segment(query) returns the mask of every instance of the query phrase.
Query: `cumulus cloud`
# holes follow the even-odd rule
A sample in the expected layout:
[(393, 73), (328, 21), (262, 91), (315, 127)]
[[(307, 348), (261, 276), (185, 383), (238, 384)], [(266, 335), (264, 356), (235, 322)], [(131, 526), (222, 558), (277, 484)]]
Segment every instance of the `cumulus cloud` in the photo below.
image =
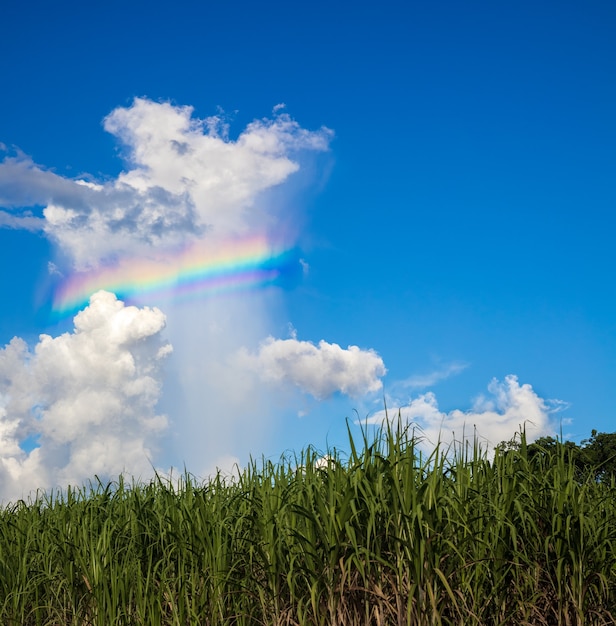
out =
[(501, 382), (495, 379), (488, 385), (489, 396), (479, 396), (470, 411), (455, 410), (443, 413), (439, 408), (434, 392), (423, 393), (406, 404), (398, 404), (393, 401), (387, 411), (380, 411), (369, 418), (368, 423), (381, 423), (386, 419), (401, 417), (404, 421), (416, 424), (425, 440), (434, 446), (438, 441), (446, 443), (453, 442), (472, 441), (476, 435), (486, 450), (491, 449), (502, 441), (511, 439), (522, 427), (525, 431), (530, 441), (542, 435), (552, 434), (554, 429), (549, 419), (550, 411), (549, 403), (537, 395), (530, 384), (520, 384), (516, 376), (510, 375)]
[(130, 107), (116, 108), (104, 121), (104, 127), (123, 144), (127, 168), (114, 180), (99, 182), (63, 178), (37, 165), (23, 154), (5, 158), (0, 165), (0, 206), (7, 208), (43, 205), (44, 222), (29, 215), (4, 212), (0, 225), (33, 229), (42, 226), (47, 234), (73, 261), (76, 268), (83, 270), (123, 256), (151, 256), (163, 248), (178, 248), (204, 236), (226, 238), (263, 230), (269, 222), (267, 207), (258, 206), (257, 200), (263, 192), (282, 183), (300, 167), (296, 158), (302, 152), (327, 150), (332, 132), (325, 128), (314, 131), (304, 129), (286, 113), (276, 110), (272, 119), (255, 120), (232, 141), (221, 118), (196, 119), (191, 106), (178, 106), (137, 98)]
[[(280, 324), (281, 299), (275, 288), (206, 297), (174, 298), (173, 286), (164, 296), (137, 286), (130, 294), (134, 304), (160, 306), (168, 317), (164, 335), (172, 341), (175, 353), (166, 361), (164, 387), (161, 394), (163, 352), (157, 352), (164, 320), (159, 310), (114, 305), (109, 294), (96, 296), (75, 322), (75, 333), (53, 339), (43, 338), (32, 352), (18, 339), (1, 353), (5, 380), (0, 386), (0, 454), (1, 464), (0, 489), (19, 479), (27, 487), (77, 481), (94, 473), (145, 472), (165, 420), (156, 417), (155, 402), (171, 417), (157, 465), (183, 467), (206, 477), (214, 466), (227, 466), (260, 450), (261, 443), (274, 437), (281, 419), (298, 412), (284, 403), (290, 398), (279, 390), (286, 385), (323, 399), (339, 393), (355, 396), (380, 389), (385, 367), (377, 353), (352, 346), (345, 350), (334, 344), (267, 339), (255, 355), (242, 347), (256, 346)], [(288, 182), (295, 179), (309, 156), (327, 151), (333, 133), (326, 128), (305, 130), (285, 112), (284, 105), (276, 106), (270, 118), (254, 120), (233, 138), (222, 115), (197, 119), (192, 108), (138, 98), (129, 106), (115, 109), (104, 119), (104, 128), (121, 143), (124, 169), (117, 177), (69, 179), (52, 172), (20, 152), (0, 161), (0, 226), (42, 230), (60, 253), (48, 267), (58, 280), (103, 287), (99, 279), (108, 270), (134, 266), (154, 268), (170, 265), (188, 250), (210, 251), (244, 240), (263, 240), (274, 249), (293, 249), (302, 208)], [(27, 450), (24, 441), (38, 441), (39, 447)], [(156, 284), (155, 270), (143, 279)], [(306, 273), (309, 265), (303, 258), (299, 263)], [(60, 363), (54, 371), (50, 364), (54, 358)]]
[(299, 341), (295, 337), (288, 339), (276, 339), (269, 337), (260, 346), (257, 354), (251, 354), (244, 350), (240, 358), (246, 366), (257, 372), (263, 380), (280, 386), (292, 385), (318, 399), (325, 399), (338, 392), (355, 397), (377, 391), (382, 388), (381, 378), (385, 375), (386, 369), (380, 356), (374, 350), (363, 350), (356, 346), (349, 346), (346, 350), (334, 343), (328, 343), (322, 340), (316, 345), (307, 341)]
[(0, 353), (0, 495), (7, 500), (22, 497), (34, 489), (82, 483), (95, 475), (112, 478), (125, 471), (136, 476), (151, 473), (151, 461), (161, 434), (167, 428), (167, 418), (155, 411), (161, 390), (161, 367), (172, 347), (161, 339), (166, 317), (156, 308), (126, 306), (111, 293), (100, 291), (92, 296), (89, 305), (74, 318), (74, 331), (55, 337), (43, 334), (32, 351), (22, 339), (14, 338)]
[[(112, 477), (122, 472), (142, 476), (150, 473), (160, 445), (165, 468), (176, 464), (207, 477), (219, 466), (228, 471), (272, 433), (273, 411), (280, 409), (276, 392), (293, 388), (322, 401), (338, 393), (357, 398), (381, 390), (386, 367), (376, 351), (329, 343), (267, 337), (280, 303), (271, 291), (180, 302), (168, 298), (164, 315), (158, 308), (126, 306), (109, 292), (98, 292), (75, 318), (73, 332), (54, 337), (43, 335), (32, 349), (18, 337), (0, 351), (0, 498), (18, 498), (33, 489), (84, 482), (95, 474)], [(197, 119), (192, 108), (138, 98), (129, 106), (117, 108), (104, 120), (104, 128), (122, 143), (126, 169), (113, 180), (69, 179), (50, 171), (19, 151), (0, 163), (0, 227), (43, 231), (57, 246), (62, 258), (49, 264), (50, 272), (62, 277), (112, 264), (119, 269), (127, 258), (165, 262), (180, 250), (257, 235), (270, 241), (297, 205), (287, 196), (273, 203), (271, 193), (298, 172), (306, 154), (326, 151), (333, 134), (327, 129), (305, 130), (284, 111), (284, 105), (276, 105), (271, 119), (254, 120), (233, 140), (222, 116)], [(523, 425), (530, 437), (552, 432), (548, 417), (556, 403), (542, 400), (530, 386), (509, 375), (503, 382), (492, 381), (488, 396), (478, 399), (470, 411), (440, 411), (434, 393), (424, 393), (406, 403), (389, 401), (389, 414), (417, 423), (429, 441), (453, 441), (478, 434), (492, 446), (512, 436)], [(424, 389), (461, 371), (466, 364), (453, 363), (426, 375), (411, 377), (392, 388), (399, 390)], [(384, 411), (370, 417), (372, 424), (387, 419)], [(293, 236), (284, 232), (283, 246), (294, 246)], [(174, 356), (161, 334), (165, 332), (175, 346)], [(174, 414), (167, 421), (159, 404)], [(305, 274), (310, 269), (307, 260), (299, 260)], [(146, 290), (139, 302), (152, 304)], [(245, 348), (260, 344), (256, 353)], [(165, 361), (165, 393), (162, 386)]]

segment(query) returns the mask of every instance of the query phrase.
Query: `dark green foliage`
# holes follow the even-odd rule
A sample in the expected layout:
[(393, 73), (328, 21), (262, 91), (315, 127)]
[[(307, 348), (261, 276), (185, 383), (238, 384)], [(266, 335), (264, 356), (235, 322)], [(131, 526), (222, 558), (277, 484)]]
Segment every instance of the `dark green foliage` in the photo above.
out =
[(596, 478), (599, 480), (608, 481), (616, 478), (616, 433), (599, 433), (593, 429), (591, 434), (591, 438), (582, 442), (582, 451), (587, 455), (587, 464), (592, 467)]
[[(581, 446), (571, 441), (565, 441), (549, 436), (539, 438), (527, 446), (527, 455), (530, 460), (536, 461), (540, 458), (551, 459), (554, 463), (563, 455), (566, 462), (574, 466), (576, 475), (582, 480), (592, 475), (596, 481), (608, 482), (616, 478), (616, 433), (602, 433), (592, 430), (591, 437), (582, 441)], [(506, 442), (502, 442), (497, 447), (498, 453), (520, 452), (521, 442), (518, 437)]]

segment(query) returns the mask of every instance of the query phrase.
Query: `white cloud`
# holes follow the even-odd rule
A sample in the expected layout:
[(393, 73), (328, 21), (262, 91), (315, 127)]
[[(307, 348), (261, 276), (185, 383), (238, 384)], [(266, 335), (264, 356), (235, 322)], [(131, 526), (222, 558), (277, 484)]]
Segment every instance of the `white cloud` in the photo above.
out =
[(46, 232), (74, 262), (77, 269), (85, 269), (122, 256), (152, 256), (162, 248), (175, 248), (205, 236), (223, 238), (268, 230), (268, 208), (257, 204), (260, 194), (280, 184), (300, 168), (297, 158), (301, 152), (326, 150), (332, 134), (327, 128), (309, 132), (284, 113), (276, 110), (272, 119), (255, 120), (234, 140), (229, 140), (222, 119), (214, 117), (203, 120), (194, 118), (192, 106), (178, 106), (137, 98), (130, 107), (115, 109), (104, 121), (104, 127), (124, 144), (128, 168), (114, 180), (98, 183), (64, 178), (42, 168), (22, 154), (4, 159), (0, 166), (0, 207), (44, 206), (44, 221), (23, 212), (16, 214), (0, 213), (0, 226), (34, 229), (43, 226)]
[[(165, 325), (165, 315), (156, 308), (126, 306), (112, 294), (100, 291), (93, 295), (88, 306), (74, 318), (74, 331), (55, 337), (43, 334), (32, 352), (23, 340), (15, 338), (0, 353), (0, 498), (18, 498), (34, 489), (80, 483), (96, 475), (115, 478), (123, 470), (136, 476), (151, 473), (151, 460), (161, 434), (167, 427), (167, 417), (157, 414), (156, 407), (161, 391), (161, 366), (171, 348), (161, 340), (160, 334)], [(27, 441), (38, 445), (33, 449), (27, 449)]]
[(270, 337), (260, 345), (257, 355), (252, 355), (245, 351), (241, 354), (241, 359), (246, 366), (256, 371), (263, 380), (280, 386), (293, 385), (319, 399), (327, 398), (338, 392), (355, 397), (379, 390), (382, 386), (381, 378), (385, 375), (386, 369), (380, 356), (372, 350), (363, 350), (356, 346), (350, 346), (345, 350), (335, 343), (331, 344), (321, 340), (318, 346), (308, 341), (299, 341), (295, 337), (283, 340)]
[(453, 362), (444, 366), (437, 370), (424, 374), (413, 375), (397, 385), (403, 387), (413, 389), (421, 389), (431, 387), (437, 383), (461, 372), (468, 367), (468, 363)]
[[(570, 402), (559, 399), (546, 399), (546, 404), (548, 407), (549, 413), (553, 414), (562, 412), (568, 410), (572, 406)], [(563, 420), (563, 423), (566, 423), (566, 420)]]
[(25, 213), (21, 215), (14, 215), (5, 211), (0, 210), (0, 228), (7, 228), (19, 230), (26, 230), (34, 232), (40, 231), (44, 229), (45, 222), (43, 218), (37, 217), (29, 213)]
[[(426, 441), (433, 445), (440, 441), (446, 443), (454, 441), (472, 441), (476, 434), (485, 451), (490, 450), (502, 441), (511, 439), (523, 427), (530, 441), (540, 436), (553, 433), (554, 429), (549, 419), (550, 410), (547, 402), (536, 394), (531, 385), (527, 384), (520, 385), (516, 376), (509, 374), (502, 383), (494, 379), (487, 388), (490, 393), (488, 397), (481, 396), (470, 411), (455, 410), (448, 412), (440, 411), (435, 394), (431, 392), (422, 394), (405, 404), (390, 402), (387, 412), (388, 419), (397, 419), (398, 415), (406, 422), (415, 423)], [(369, 423), (382, 423), (386, 418), (385, 411), (380, 411), (368, 419)]]
[[(283, 319), (280, 290), (271, 289), (182, 300), (146, 291), (130, 293), (135, 302), (163, 306), (168, 324), (164, 332), (174, 345), (174, 355), (166, 361), (164, 387), (147, 385), (140, 373), (109, 376), (141, 349), (141, 342), (131, 343), (108, 369), (102, 365), (112, 358), (103, 350), (89, 350), (87, 354), (98, 354), (100, 362), (85, 360), (86, 342), (96, 343), (95, 337), (126, 336), (139, 328), (158, 341), (159, 330), (141, 328), (144, 318), (111, 327), (90, 308), (89, 320), (100, 329), (79, 326), (70, 339), (42, 340), (33, 354), (21, 343), (16, 371), (0, 389), (6, 395), (3, 436), (6, 441), (0, 455), (25, 485), (44, 486), (118, 467), (132, 440), (131, 459), (146, 458), (142, 451), (153, 451), (158, 431), (139, 430), (131, 402), (144, 407), (142, 414), (155, 416), (152, 403), (159, 393), (161, 410), (171, 416), (156, 467), (185, 467), (199, 475), (207, 475), (216, 464), (257, 454), (277, 436), (277, 421), (296, 413), (297, 388), (322, 399), (338, 392), (355, 396), (380, 389), (385, 368), (378, 354), (352, 346), (345, 351), (335, 344), (282, 343), (270, 339), (255, 357), (244, 351), (244, 360), (235, 357), (243, 346), (254, 346), (287, 321)], [(197, 120), (191, 108), (137, 98), (129, 107), (115, 109), (104, 121), (104, 127), (122, 143), (125, 169), (118, 177), (104, 180), (63, 178), (21, 154), (0, 161), (0, 207), (6, 208), (5, 226), (43, 229), (60, 253), (49, 269), (71, 280), (76, 269), (82, 277), (100, 279), (99, 266), (130, 267), (132, 261), (146, 261), (149, 269), (181, 256), (178, 252), (190, 249), (210, 250), (226, 242), (258, 237), (276, 248), (293, 248), (301, 216), (301, 204), (293, 194), (302, 188), (298, 174), (309, 156), (327, 150), (333, 134), (327, 129), (305, 130), (277, 105), (270, 119), (255, 120), (232, 139), (221, 116)], [(49, 350), (65, 349), (53, 388), (42, 385), (43, 365), (28, 369), (23, 363), (38, 362), (38, 350)], [(39, 428), (39, 448), (27, 453), (15, 448)], [(90, 371), (93, 384), (74, 385), (73, 360), (78, 370)], [(156, 366), (150, 378), (161, 385), (160, 361), (149, 353), (149, 360)], [(83, 474), (89, 453), (102, 461)], [(132, 461), (127, 471), (148, 469)], [(74, 416), (83, 411), (88, 415), (84, 425)], [(272, 385), (264, 385), (259, 378), (266, 373)], [(99, 448), (120, 449), (118, 457)], [(305, 273), (309, 262), (300, 261)], [(116, 316), (110, 308), (104, 315)]]

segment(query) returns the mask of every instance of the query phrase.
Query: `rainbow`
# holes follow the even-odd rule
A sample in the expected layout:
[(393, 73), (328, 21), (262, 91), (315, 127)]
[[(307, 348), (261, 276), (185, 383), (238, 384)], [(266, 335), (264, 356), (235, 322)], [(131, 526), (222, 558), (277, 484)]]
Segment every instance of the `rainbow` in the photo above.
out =
[(159, 298), (184, 299), (194, 297), (206, 297), (234, 291), (261, 288), (272, 284), (286, 285), (297, 280), (302, 271), (298, 250), (274, 246), (262, 236), (229, 240), (217, 244), (201, 241), (178, 252), (162, 254), (153, 259), (135, 258), (123, 259), (113, 265), (82, 272), (77, 272), (62, 280), (55, 291), (52, 306), (54, 314), (61, 316), (73, 313), (85, 306), (93, 293), (101, 289), (115, 293), (119, 298), (129, 302), (138, 296), (143, 300), (143, 295)]

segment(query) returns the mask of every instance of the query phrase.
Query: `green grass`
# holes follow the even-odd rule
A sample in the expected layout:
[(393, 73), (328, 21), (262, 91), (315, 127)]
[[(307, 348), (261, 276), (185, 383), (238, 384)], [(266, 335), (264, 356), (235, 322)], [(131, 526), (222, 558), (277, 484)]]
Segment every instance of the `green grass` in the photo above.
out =
[(614, 624), (616, 612), (616, 486), (579, 478), (565, 454), (529, 459), (525, 445), (489, 460), (478, 450), (437, 448), (429, 457), (422, 457), (412, 433), (401, 428), (385, 428), (369, 439), (364, 433), (360, 445), (350, 437), (350, 454), (344, 459), (333, 449), (325, 467), (316, 462), (320, 456), (310, 447), (296, 457), (251, 464), (234, 479), (218, 477), (202, 485), (187, 474), (178, 485), (158, 478), (147, 485), (119, 482), (45, 494), (0, 510), (0, 624), (8, 626), (91, 626), (285, 625), (523, 625)]

